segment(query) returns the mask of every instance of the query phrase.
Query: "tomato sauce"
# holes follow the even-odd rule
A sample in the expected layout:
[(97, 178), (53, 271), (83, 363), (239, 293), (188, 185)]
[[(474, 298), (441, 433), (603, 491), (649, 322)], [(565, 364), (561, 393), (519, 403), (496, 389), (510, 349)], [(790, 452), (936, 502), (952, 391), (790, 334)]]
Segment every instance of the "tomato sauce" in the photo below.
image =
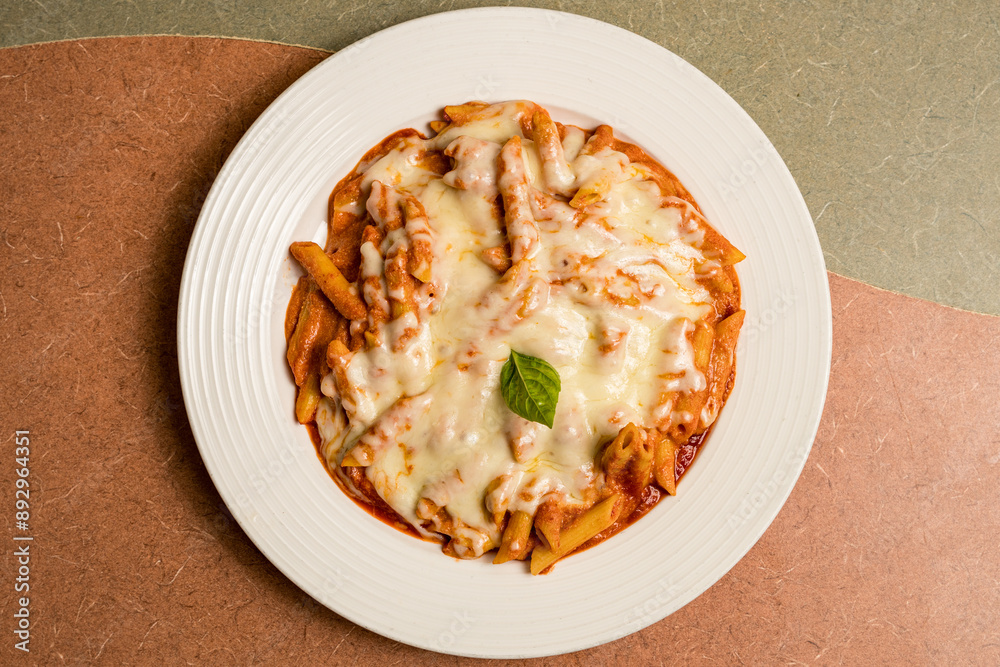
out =
[[(413, 537), (437, 544), (443, 543), (445, 538), (427, 537), (422, 535), (379, 497), (361, 468), (353, 468), (352, 481), (365, 498), (360, 498), (345, 486), (342, 480), (330, 469), (322, 452), (322, 441), (314, 422), (306, 425), (318, 458), (326, 471), (341, 490), (369, 515), (392, 527)], [(598, 544), (620, 532), (647, 514), (666, 494), (653, 482), (645, 487), (636, 508), (626, 517), (621, 518), (608, 528), (587, 541), (572, 553), (579, 553)], [(704, 432), (693, 436), (678, 450), (675, 466), (675, 475), (678, 483), (692, 464), (712, 428)]]

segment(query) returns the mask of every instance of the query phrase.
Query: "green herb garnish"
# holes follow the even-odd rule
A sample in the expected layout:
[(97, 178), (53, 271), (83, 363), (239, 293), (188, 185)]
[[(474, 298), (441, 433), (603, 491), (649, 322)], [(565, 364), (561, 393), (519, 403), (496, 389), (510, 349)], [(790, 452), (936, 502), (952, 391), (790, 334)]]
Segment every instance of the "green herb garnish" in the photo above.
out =
[(510, 356), (502, 368), (500, 377), (501, 393), (508, 407), (516, 414), (528, 420), (542, 424), (552, 429), (561, 383), (557, 370), (544, 360), (512, 350)]

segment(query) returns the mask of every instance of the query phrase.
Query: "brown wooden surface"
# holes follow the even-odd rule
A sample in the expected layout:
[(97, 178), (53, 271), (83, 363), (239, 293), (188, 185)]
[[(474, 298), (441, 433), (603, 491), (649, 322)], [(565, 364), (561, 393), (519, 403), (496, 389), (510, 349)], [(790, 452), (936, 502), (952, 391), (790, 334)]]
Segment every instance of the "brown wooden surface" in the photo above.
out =
[[(183, 411), (176, 361), (176, 303), (184, 255), (199, 208), (219, 167), (244, 130), (277, 94), (324, 56), (308, 49), (208, 38), (157, 37), (90, 40), (0, 50), (0, 315), (0, 439), (6, 459), (0, 478), (3, 537), (0, 662), (133, 664), (232, 663), (456, 664), (462, 662), (394, 643), (355, 626), (309, 599), (264, 559), (229, 516), (203, 467)], [(789, 502), (756, 547), (721, 581), (678, 613), (619, 642), (538, 664), (663, 663), (756, 664), (997, 663), (1000, 659), (1000, 557), (996, 544), (1000, 528), (1000, 410), (1000, 320), (887, 293), (831, 274), (835, 332), (831, 390), (816, 444)], [(14, 455), (14, 429), (31, 429), (31, 654), (14, 651), (14, 541)]]

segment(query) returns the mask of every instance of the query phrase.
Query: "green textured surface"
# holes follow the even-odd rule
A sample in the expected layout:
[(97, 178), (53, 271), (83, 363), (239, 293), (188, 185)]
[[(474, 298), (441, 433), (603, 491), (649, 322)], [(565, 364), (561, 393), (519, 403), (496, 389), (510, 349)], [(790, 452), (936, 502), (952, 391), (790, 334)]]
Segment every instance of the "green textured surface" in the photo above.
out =
[[(632, 30), (674, 51), (714, 79), (750, 113), (776, 146), (797, 181), (815, 220), (830, 270), (885, 288), (971, 310), (1000, 315), (1000, 80), (1000, 7), (994, 2), (923, 3), (811, 2), (761, 4), (747, 1), (672, 4), (643, 0), (617, 5), (593, 1), (524, 3), (587, 15)], [(433, 12), (497, 3), (336, 0), (201, 0), (167, 4), (153, 0), (90, 2), (2, 0), (0, 7), (0, 46), (98, 36), (152, 34), (216, 35), (267, 40), (335, 50), (387, 26)]]

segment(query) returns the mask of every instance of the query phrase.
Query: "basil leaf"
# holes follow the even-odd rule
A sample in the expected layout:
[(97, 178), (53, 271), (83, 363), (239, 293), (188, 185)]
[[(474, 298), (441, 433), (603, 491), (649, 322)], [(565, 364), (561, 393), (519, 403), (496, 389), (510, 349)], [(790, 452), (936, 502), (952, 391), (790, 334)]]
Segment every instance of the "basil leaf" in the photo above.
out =
[(511, 354), (501, 370), (500, 380), (502, 396), (508, 407), (516, 414), (528, 420), (542, 424), (552, 429), (559, 392), (562, 386), (557, 370), (544, 360), (511, 350)]

